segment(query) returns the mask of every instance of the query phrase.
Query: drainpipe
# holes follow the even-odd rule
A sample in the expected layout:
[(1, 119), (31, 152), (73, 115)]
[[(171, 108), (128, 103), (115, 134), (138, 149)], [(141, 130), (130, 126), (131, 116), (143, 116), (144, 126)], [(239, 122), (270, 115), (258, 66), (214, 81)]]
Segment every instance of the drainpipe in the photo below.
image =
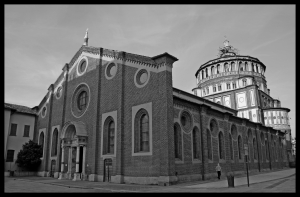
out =
[(266, 138), (268, 145), (268, 150), (269, 158), (269, 162), (270, 170), (272, 170), (271, 161), (270, 148), (269, 143), (267, 138)]
[(201, 146), (202, 162), (202, 180), (205, 180), (204, 171), (205, 173), (204, 162), (204, 152), (203, 137), (203, 130), (201, 124), (202, 126), (201, 117), (201, 113), (202, 115), (201, 108), (200, 106), (200, 114), (199, 118), (200, 124), (201, 140)]

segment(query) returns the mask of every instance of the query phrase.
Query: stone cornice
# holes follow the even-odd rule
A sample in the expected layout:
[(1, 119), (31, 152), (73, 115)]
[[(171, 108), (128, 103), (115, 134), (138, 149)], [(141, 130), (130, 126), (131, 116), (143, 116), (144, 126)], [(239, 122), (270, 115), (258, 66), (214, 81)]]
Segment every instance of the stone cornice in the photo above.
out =
[(261, 64), (264, 68), (264, 70), (266, 70), (266, 66), (258, 59), (250, 56), (244, 56), (236, 55), (238, 56), (225, 57), (217, 58), (209, 61), (201, 65), (197, 71), (195, 75), (196, 77), (198, 73), (198, 72), (204, 68), (215, 64), (224, 62), (229, 61), (236, 61), (240, 60), (245, 61), (245, 60), (252, 61), (252, 62)]

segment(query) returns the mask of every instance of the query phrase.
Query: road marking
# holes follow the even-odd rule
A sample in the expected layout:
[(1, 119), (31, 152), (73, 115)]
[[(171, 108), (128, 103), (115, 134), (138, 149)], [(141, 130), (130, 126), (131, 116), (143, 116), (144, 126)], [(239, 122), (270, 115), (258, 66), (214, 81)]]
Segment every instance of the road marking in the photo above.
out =
[(288, 181), (290, 179), (285, 179), (281, 181), (280, 181), (265, 188), (266, 189), (274, 188), (275, 187), (283, 183), (284, 182)]

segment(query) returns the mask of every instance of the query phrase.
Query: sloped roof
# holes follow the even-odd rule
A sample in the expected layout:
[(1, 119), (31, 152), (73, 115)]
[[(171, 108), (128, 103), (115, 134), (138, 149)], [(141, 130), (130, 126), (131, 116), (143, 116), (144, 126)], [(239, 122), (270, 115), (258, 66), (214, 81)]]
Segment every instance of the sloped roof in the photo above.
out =
[[(139, 62), (143, 64), (145, 64), (149, 66), (158, 67), (158, 65), (154, 59), (158, 58), (158, 57), (166, 55), (172, 58), (176, 61), (178, 60), (177, 58), (167, 53), (165, 53), (152, 57), (145, 56), (136, 54), (130, 53), (123, 51), (114, 50), (103, 48), (103, 55), (111, 56), (119, 58), (123, 58), (122, 53), (126, 52), (125, 53), (126, 55), (125, 56), (126, 60)], [(69, 65), (73, 65), (73, 64), (83, 51), (86, 52), (97, 54), (100, 54), (100, 47), (86, 46), (81, 46), (80, 48), (73, 57), (69, 63)]]
[(37, 113), (36, 111), (28, 107), (20, 105), (12, 104), (8, 103), (4, 103), (4, 108), (9, 109), (16, 110), (17, 112), (31, 114), (36, 115)]

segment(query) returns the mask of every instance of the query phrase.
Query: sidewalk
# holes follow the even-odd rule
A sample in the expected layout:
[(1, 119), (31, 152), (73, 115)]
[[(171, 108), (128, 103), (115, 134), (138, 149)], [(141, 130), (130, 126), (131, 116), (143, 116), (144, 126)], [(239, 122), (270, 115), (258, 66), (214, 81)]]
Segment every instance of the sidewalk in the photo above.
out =
[[(12, 179), (23, 181), (36, 182), (40, 183), (60, 186), (72, 188), (91, 189), (97, 189), (108, 190), (114, 192), (140, 192), (147, 191), (149, 192), (154, 191), (158, 191), (169, 188), (169, 189), (176, 188), (183, 188), (187, 189), (191, 188), (195, 189), (200, 188), (198, 189), (209, 188), (228, 188), (228, 184), (227, 179), (219, 180), (211, 182), (195, 182), (181, 183), (167, 187), (155, 185), (148, 185), (126, 184), (122, 184), (102, 182), (79, 181), (65, 180), (60, 180), (49, 177), (6, 177)], [(268, 172), (264, 172), (260, 174), (252, 175), (249, 176), (249, 184), (254, 184), (273, 180), (280, 179), (291, 176), (295, 174), (295, 167), (290, 169), (286, 169), (278, 171)], [(243, 185), (247, 185), (247, 177), (246, 176), (242, 177), (234, 177), (234, 185), (235, 187)]]
[[(295, 173), (295, 168), (291, 168), (293, 169), (289, 169), (278, 171), (272, 172), (259, 174), (255, 175), (250, 175), (249, 178), (249, 184), (254, 184), (268, 181), (280, 179), (294, 175), (296, 172)], [(212, 182), (193, 185), (187, 186), (183, 186), (186, 188), (226, 188), (228, 187), (228, 184), (227, 179), (225, 180), (223, 180)], [(243, 185), (247, 185), (247, 176), (243, 177), (237, 178), (234, 178), (234, 185), (235, 187)]]

